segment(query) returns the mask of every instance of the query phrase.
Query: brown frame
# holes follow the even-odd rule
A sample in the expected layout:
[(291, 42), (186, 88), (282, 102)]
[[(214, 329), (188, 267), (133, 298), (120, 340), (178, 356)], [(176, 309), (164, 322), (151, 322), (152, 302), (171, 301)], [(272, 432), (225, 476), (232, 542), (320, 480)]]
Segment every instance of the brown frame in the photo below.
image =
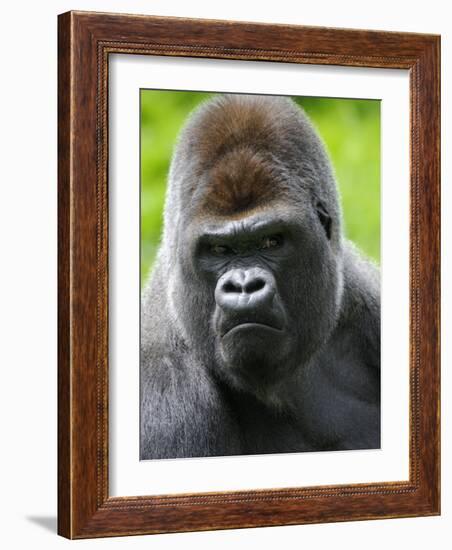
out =
[[(76, 538), (295, 524), (381, 518), (436, 515), (440, 513), (439, 351), (440, 279), (440, 160), (439, 85), (440, 37), (431, 35), (201, 20), (83, 12), (69, 12), (59, 16), (58, 55), (58, 207), (59, 211), (58, 274), (58, 531), (63, 537)], [(410, 312), (410, 481), (201, 494), (130, 497), (108, 497), (108, 131), (107, 122), (108, 58), (110, 53), (179, 56), (409, 69), (410, 77), (411, 135)]]

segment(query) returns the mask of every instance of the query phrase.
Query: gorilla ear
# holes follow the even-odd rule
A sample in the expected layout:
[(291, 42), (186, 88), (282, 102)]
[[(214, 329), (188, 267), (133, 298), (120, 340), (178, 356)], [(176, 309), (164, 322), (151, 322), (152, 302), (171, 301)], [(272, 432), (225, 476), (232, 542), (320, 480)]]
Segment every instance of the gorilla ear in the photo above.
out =
[(332, 239), (331, 238), (331, 230), (332, 220), (328, 212), (322, 202), (318, 201), (316, 205), (316, 210), (318, 218), (324, 229), (328, 240)]

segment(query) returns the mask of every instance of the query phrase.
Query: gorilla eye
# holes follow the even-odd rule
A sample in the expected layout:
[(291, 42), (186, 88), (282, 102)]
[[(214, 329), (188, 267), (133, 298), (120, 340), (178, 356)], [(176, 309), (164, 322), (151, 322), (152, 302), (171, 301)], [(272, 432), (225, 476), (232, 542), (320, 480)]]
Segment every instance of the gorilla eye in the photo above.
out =
[(331, 218), (328, 213), (328, 212), (324, 206), (321, 202), (318, 202), (316, 206), (317, 213), (319, 220), (323, 227), (325, 231), (326, 235), (329, 240), (331, 239), (331, 226), (332, 222)]
[(232, 249), (227, 246), (223, 245), (217, 245), (219, 244), (215, 245), (212, 245), (210, 249), (211, 252), (216, 255), (226, 255), (232, 252)]
[(272, 235), (274, 236), (269, 236), (264, 238), (261, 242), (259, 248), (261, 250), (274, 248), (279, 246), (282, 242), (282, 237), (278, 235)]

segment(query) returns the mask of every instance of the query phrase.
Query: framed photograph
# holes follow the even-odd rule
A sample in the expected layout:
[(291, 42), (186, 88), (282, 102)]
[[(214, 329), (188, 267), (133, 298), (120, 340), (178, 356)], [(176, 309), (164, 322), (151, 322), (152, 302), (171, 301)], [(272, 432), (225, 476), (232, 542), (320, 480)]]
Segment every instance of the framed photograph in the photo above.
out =
[(440, 514), (439, 345), (440, 210), (439, 81), (440, 37), (431, 35), (78, 12), (59, 15), (58, 113), (59, 303), (58, 331), (58, 532), (67, 539), (433, 515)]

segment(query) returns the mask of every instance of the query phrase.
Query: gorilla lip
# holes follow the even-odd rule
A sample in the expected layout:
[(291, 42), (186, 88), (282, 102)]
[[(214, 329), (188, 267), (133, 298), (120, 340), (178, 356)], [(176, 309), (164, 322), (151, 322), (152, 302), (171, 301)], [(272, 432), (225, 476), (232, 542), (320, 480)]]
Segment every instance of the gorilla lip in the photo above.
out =
[(228, 328), (222, 335), (222, 338), (229, 334), (237, 330), (251, 328), (265, 329), (270, 330), (276, 332), (283, 332), (283, 328), (276, 327), (271, 325), (258, 322), (244, 322), (233, 325), (233, 326)]

